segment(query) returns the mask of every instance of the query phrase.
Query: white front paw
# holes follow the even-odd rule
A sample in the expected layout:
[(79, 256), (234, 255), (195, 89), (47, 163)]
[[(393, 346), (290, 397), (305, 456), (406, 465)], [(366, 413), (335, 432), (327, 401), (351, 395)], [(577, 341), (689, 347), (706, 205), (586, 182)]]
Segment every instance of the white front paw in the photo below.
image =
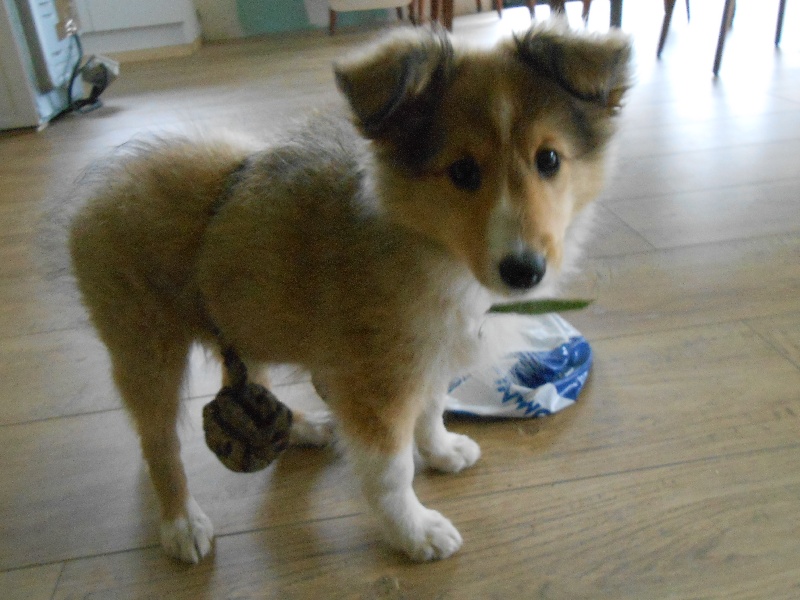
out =
[(463, 541), (461, 535), (448, 519), (438, 512), (421, 506), (415, 513), (414, 518), (404, 527), (390, 535), (390, 543), (407, 554), (413, 560), (419, 562), (444, 559), (450, 556), (460, 549)]
[(173, 520), (166, 520), (161, 522), (161, 542), (166, 554), (187, 563), (197, 563), (210, 552), (213, 538), (213, 526), (210, 520), (203, 512), (193, 498), (189, 498), (186, 509), (186, 514)]
[(419, 450), (422, 457), (428, 466), (439, 471), (451, 473), (456, 473), (475, 464), (480, 457), (481, 453), (480, 446), (470, 438), (464, 435), (446, 432), (444, 436), (438, 439), (433, 447)]

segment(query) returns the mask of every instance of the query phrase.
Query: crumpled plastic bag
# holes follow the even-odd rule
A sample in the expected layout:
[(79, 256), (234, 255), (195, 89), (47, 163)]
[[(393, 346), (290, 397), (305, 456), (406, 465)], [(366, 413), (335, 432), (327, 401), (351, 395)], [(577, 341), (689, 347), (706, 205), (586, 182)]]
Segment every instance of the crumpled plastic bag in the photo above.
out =
[(487, 316), (481, 328), (481, 345), (491, 351), (469, 372), (453, 380), (449, 386), (446, 409), (456, 413), (485, 417), (530, 418), (549, 415), (574, 404), (588, 377), (592, 362), (592, 352), (589, 343), (577, 330), (556, 313), (535, 316), (498, 314)]

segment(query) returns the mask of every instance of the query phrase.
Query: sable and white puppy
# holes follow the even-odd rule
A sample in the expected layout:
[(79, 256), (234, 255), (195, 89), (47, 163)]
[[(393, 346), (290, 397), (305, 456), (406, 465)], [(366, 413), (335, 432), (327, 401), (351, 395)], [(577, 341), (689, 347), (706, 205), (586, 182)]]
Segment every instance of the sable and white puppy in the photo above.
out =
[[(604, 179), (605, 152), (628, 80), (630, 48), (625, 36), (577, 33), (553, 26), (534, 28), (489, 50), (462, 49), (443, 32), (420, 29), (399, 30), (335, 68), (337, 81), (352, 110), (352, 118), (319, 117), (261, 149), (231, 138), (170, 139), (128, 145), (104, 166), (93, 171), (84, 183), (85, 204), (72, 223), (70, 245), (74, 269), (86, 306), (112, 360), (114, 380), (135, 422), (162, 512), (162, 543), (169, 554), (194, 563), (210, 551), (213, 527), (188, 491), (176, 430), (180, 387), (190, 346), (197, 341), (214, 347), (220, 333), (249, 364), (297, 363), (307, 368), (324, 393), (365, 495), (389, 542), (415, 560), (443, 559), (459, 549), (463, 538), (447, 518), (421, 504), (412, 487), (415, 449), (430, 468), (454, 473), (475, 463), (481, 452), (474, 440), (446, 431), (442, 417), (444, 392), (451, 377), (471, 362), (477, 322), (494, 299), (526, 293), (548, 281), (565, 254), (565, 237), (572, 219), (599, 191)], [(296, 418), (296, 440), (326, 441), (327, 422)]]

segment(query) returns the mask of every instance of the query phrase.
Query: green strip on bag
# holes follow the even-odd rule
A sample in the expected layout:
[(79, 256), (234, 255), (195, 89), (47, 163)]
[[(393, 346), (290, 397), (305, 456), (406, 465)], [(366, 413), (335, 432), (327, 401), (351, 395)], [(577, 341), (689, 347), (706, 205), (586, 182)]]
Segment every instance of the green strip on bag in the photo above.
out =
[(492, 305), (488, 312), (491, 313), (510, 313), (534, 315), (556, 312), (570, 311), (583, 309), (589, 306), (593, 300), (577, 299), (539, 299), (534, 300)]

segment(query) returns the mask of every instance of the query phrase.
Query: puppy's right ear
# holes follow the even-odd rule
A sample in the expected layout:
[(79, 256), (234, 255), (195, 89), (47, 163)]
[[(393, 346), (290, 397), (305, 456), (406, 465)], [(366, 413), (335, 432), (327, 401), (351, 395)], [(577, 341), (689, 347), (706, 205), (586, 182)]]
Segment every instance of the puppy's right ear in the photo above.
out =
[(619, 31), (610, 31), (604, 34), (590, 34), (583, 31), (572, 31), (562, 22), (555, 22), (533, 27), (521, 37), (515, 37), (517, 54), (522, 61), (537, 72), (549, 78), (574, 97), (607, 109), (612, 113), (619, 109), (621, 100), (630, 85), (631, 40)]
[(384, 138), (389, 140), (401, 130), (408, 132), (426, 124), (432, 117), (452, 69), (453, 51), (446, 33), (442, 30), (409, 29), (397, 31), (361, 53), (338, 63), (334, 67), (337, 85), (348, 101), (356, 119), (356, 123), (367, 138), (375, 139)]

